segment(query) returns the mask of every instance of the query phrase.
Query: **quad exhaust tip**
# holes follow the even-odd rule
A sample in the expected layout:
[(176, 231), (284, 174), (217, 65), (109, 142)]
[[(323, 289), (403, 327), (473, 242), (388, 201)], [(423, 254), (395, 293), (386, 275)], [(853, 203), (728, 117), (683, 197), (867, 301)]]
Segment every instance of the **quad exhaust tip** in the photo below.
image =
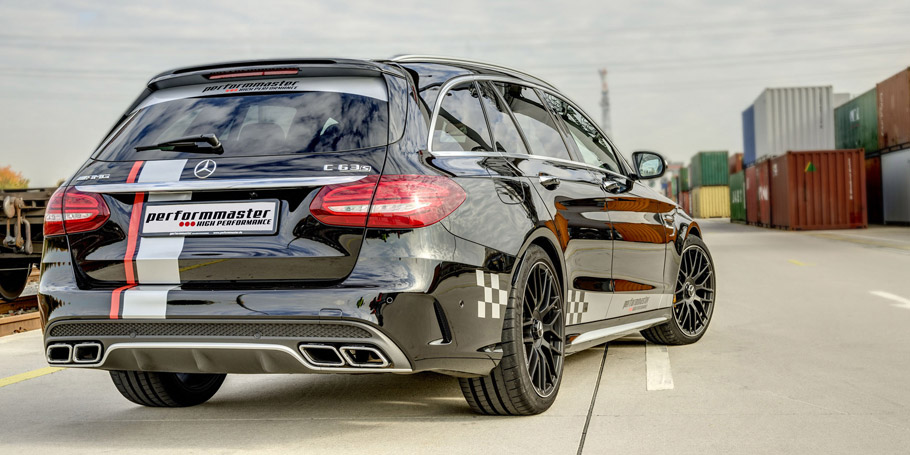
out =
[(73, 348), (72, 360), (75, 363), (85, 364), (90, 363), (95, 363), (99, 361), (101, 356), (102, 348), (101, 343), (88, 342), (90, 343), (82, 343), (76, 344)]
[(81, 342), (73, 344), (59, 343), (49, 345), (46, 351), (46, 355), (48, 363), (53, 364), (90, 364), (100, 362), (103, 350), (103, 346), (97, 342)]
[(329, 345), (307, 344), (302, 344), (298, 348), (308, 362), (314, 365), (322, 367), (341, 367), (346, 364), (336, 347)]
[(373, 347), (363, 346), (345, 346), (337, 347), (326, 344), (300, 344), (299, 349), (308, 363), (318, 367), (341, 367), (348, 366), (358, 368), (382, 368), (390, 366), (391, 364), (381, 350)]
[(378, 368), (382, 368), (391, 365), (382, 352), (376, 348), (363, 346), (344, 346), (339, 349), (348, 364), (355, 367)]
[(72, 359), (73, 347), (67, 344), (53, 344), (48, 346), (46, 353), (48, 363), (57, 364), (69, 363)]

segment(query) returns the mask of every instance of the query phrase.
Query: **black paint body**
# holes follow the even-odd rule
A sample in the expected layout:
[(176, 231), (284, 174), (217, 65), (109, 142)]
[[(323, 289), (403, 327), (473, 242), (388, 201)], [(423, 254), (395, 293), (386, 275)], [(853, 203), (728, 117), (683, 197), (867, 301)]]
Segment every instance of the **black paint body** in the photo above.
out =
[[(467, 193), (463, 204), (440, 222), (420, 229), (368, 229), (322, 225), (309, 212), (309, 205), (319, 188), (286, 188), (234, 191), (193, 191), (190, 202), (274, 199), (280, 201), (278, 232), (272, 235), (187, 237), (179, 261), (181, 283), (167, 294), (166, 320), (350, 320), (372, 325), (390, 338), (407, 356), (412, 371), (436, 371), (458, 375), (486, 375), (501, 358), (502, 317), (478, 317), (478, 301), (485, 301), (484, 286), (478, 286), (477, 273), (498, 275), (501, 289), (508, 291), (518, 262), (529, 245), (538, 244), (550, 254), (561, 275), (565, 295), (572, 291), (612, 294), (672, 294), (684, 239), (699, 228), (677, 205), (643, 185), (629, 168), (621, 191), (607, 192), (603, 182), (616, 176), (579, 163), (491, 151), (460, 155), (427, 152), (430, 117), (438, 90), (449, 78), (484, 73), (478, 68), (413, 63), (405, 69), (392, 63), (350, 63), (356, 71), (386, 77), (390, 92), (390, 146), (335, 154), (272, 157), (218, 158), (217, 172), (210, 179), (259, 179), (326, 176), (325, 163), (370, 165), (370, 174), (442, 175), (453, 179)], [(99, 231), (45, 239), (40, 292), (41, 313), (48, 330), (60, 322), (108, 320), (112, 292), (126, 283), (124, 258), (133, 194), (104, 194), (112, 217)], [(125, 183), (130, 163), (90, 160), (74, 175), (110, 174), (109, 180), (85, 184)], [(623, 317), (575, 323), (566, 329), (571, 336), (623, 322)], [(194, 180), (193, 170), (196, 163), (211, 156), (190, 157), (179, 180)], [(542, 173), (560, 178), (556, 188), (545, 188), (538, 179)], [(136, 104), (162, 84), (180, 85), (167, 76), (163, 82), (153, 83)], [(364, 175), (336, 171), (330, 175)], [(47, 345), (59, 340), (46, 335)]]

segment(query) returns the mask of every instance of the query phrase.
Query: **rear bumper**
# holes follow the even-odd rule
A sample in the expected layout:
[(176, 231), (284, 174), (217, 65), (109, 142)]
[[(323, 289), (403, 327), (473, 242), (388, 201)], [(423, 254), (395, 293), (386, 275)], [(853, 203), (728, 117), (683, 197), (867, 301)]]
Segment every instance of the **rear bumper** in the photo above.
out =
[[(414, 371), (410, 361), (397, 344), (372, 325), (353, 321), (215, 321), (195, 320), (173, 321), (132, 320), (127, 321), (76, 320), (56, 322), (47, 328), (45, 339), (49, 362), (56, 366), (103, 369), (196, 373), (358, 373), (367, 372), (410, 373)], [(358, 362), (348, 356), (338, 356), (339, 363), (307, 355), (301, 347), (329, 346), (336, 349), (372, 349), (384, 362), (371, 365)], [(101, 345), (97, 353), (78, 355), (78, 346)], [(65, 346), (76, 347), (67, 353)]]

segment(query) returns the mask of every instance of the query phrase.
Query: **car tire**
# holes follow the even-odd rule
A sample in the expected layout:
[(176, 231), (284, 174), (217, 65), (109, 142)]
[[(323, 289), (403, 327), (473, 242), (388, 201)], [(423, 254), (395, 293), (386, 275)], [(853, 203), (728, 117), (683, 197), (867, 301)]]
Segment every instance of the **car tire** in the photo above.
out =
[[(563, 289), (554, 265), (545, 251), (533, 244), (522, 257), (514, 284), (509, 295), (502, 332), (502, 359), (489, 375), (475, 378), (459, 378), (461, 389), (472, 410), (480, 414), (495, 415), (533, 415), (546, 411), (554, 402), (560, 385), (563, 372), (565, 341), (565, 326)], [(533, 297), (535, 293), (539, 294), (536, 304)], [(546, 280), (550, 285), (541, 284)]]
[(682, 345), (694, 343), (704, 336), (713, 315), (716, 292), (716, 284), (713, 260), (705, 243), (697, 236), (689, 235), (685, 242), (676, 282), (672, 309), (673, 315), (671, 320), (659, 325), (651, 327), (640, 332), (646, 340), (656, 344), (673, 345)]
[(141, 405), (151, 407), (183, 407), (194, 406), (206, 402), (218, 391), (225, 379), (226, 374), (192, 374), (127, 371), (110, 371), (110, 375), (114, 384), (120, 393), (128, 400)]

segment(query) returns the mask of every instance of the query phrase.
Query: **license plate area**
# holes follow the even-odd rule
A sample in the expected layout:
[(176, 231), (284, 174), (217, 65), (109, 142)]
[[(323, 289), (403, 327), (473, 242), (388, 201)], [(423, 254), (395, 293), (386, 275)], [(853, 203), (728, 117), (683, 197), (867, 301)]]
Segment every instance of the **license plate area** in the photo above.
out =
[(140, 232), (142, 236), (171, 236), (268, 235), (277, 232), (277, 215), (279, 200), (253, 200), (237, 202), (192, 202), (176, 203), (170, 202), (148, 203), (144, 208)]

